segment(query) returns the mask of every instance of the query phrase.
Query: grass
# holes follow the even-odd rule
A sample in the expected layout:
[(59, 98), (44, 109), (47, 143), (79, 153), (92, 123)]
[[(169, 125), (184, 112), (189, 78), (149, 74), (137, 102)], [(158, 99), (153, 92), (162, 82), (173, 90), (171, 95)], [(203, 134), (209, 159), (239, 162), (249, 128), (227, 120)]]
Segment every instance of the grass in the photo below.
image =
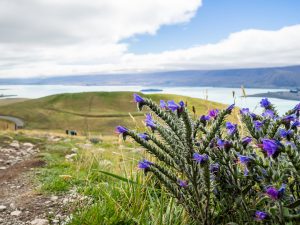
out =
[[(16, 133), (8, 133), (0, 134), (0, 140), (6, 142), (13, 140), (18, 140), (21, 142), (31, 142), (39, 145), (40, 151), (40, 156), (46, 163), (45, 167), (39, 168), (34, 172), (37, 174), (36, 181), (42, 194), (49, 195), (65, 195), (71, 190), (75, 190), (82, 195), (90, 199), (89, 204), (77, 203), (67, 206), (74, 209), (72, 220), (68, 223), (74, 225), (123, 224), (147, 224), (151, 225), (174, 224), (188, 224), (186, 215), (182, 207), (175, 204), (175, 202), (158, 182), (137, 169), (136, 164), (141, 158), (145, 157), (145, 153), (139, 148), (132, 141), (122, 142), (115, 136), (106, 136), (102, 137), (102, 142), (98, 144), (91, 144), (84, 138), (79, 137), (73, 138), (63, 138), (59, 141), (55, 142), (50, 142), (41, 136), (37, 139), (34, 132), (23, 131)], [(78, 154), (74, 161), (67, 161), (64, 156), (70, 154), (76, 147)]]
[[(94, 132), (111, 135), (115, 126), (122, 124), (126, 126), (133, 126), (132, 120), (129, 115), (129, 113), (135, 117), (138, 123), (142, 122), (144, 113), (137, 112), (136, 105), (133, 103), (132, 92), (91, 92), (89, 93), (84, 93), (62, 94), (45, 97), (43, 98), (11, 103), (7, 105), (0, 103), (0, 108), (1, 114), (15, 116), (23, 119), (26, 124), (26, 129), (54, 130), (62, 132), (67, 129), (72, 129), (77, 130), (79, 134), (85, 135), (90, 132)], [(182, 96), (163, 94), (150, 94), (146, 96), (151, 98), (157, 102), (161, 99), (168, 100), (173, 99), (178, 102), (182, 100), (188, 103), (189, 108), (195, 105), (196, 111), (196, 115), (200, 115), (206, 113), (208, 109), (215, 108), (223, 108), (226, 106), (221, 104), (204, 100)]]

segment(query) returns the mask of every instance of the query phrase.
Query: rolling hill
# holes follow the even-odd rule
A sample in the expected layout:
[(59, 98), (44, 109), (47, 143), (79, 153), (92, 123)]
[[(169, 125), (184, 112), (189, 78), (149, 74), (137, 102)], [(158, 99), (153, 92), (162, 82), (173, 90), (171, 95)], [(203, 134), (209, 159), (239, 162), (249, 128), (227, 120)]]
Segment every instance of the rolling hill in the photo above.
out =
[[(50, 96), (38, 99), (34, 99), (0, 106), (1, 115), (8, 115), (18, 117), (24, 120), (26, 129), (46, 129), (59, 131), (63, 131), (67, 129), (72, 129), (77, 130), (80, 134), (84, 134), (88, 131), (95, 132), (99, 132), (103, 134), (112, 134), (115, 126), (122, 124), (123, 125), (134, 127), (135, 124), (129, 114), (134, 116), (139, 125), (144, 118), (144, 112), (137, 112), (136, 104), (133, 101), (132, 92), (91, 92), (88, 93), (62, 94)], [(146, 97), (148, 97), (158, 102), (161, 99), (168, 100), (173, 99), (178, 102), (182, 100), (188, 103), (188, 107), (195, 106), (197, 115), (205, 114), (209, 108), (224, 108), (226, 105), (199, 99), (175, 95), (155, 94), (151, 94)]]

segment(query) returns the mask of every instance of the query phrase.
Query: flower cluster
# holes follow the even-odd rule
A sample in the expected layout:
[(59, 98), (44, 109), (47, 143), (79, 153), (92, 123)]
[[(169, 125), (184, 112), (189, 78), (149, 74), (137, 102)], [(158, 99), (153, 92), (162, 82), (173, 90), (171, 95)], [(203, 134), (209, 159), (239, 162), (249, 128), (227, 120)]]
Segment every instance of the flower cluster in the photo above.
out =
[[(226, 121), (227, 116), (234, 111), (234, 104), (222, 110), (216, 109), (211, 110), (194, 121), (187, 108), (187, 104), (182, 101), (178, 102), (161, 100), (159, 105), (148, 99), (135, 94), (134, 99), (140, 109), (147, 107), (149, 111), (146, 115), (145, 124), (152, 134), (145, 132), (139, 133), (121, 126), (116, 127), (116, 131), (119, 135), (131, 137), (157, 159), (154, 163), (144, 159), (138, 163), (138, 167), (146, 173), (152, 173), (185, 208), (190, 217), (191, 222), (197, 224), (252, 224), (256, 223), (279, 224), (300, 224), (300, 144), (299, 123), (300, 103), (283, 116), (279, 116), (275, 108), (267, 98), (262, 99), (260, 104), (264, 111), (261, 115), (252, 113), (248, 108), (240, 108), (240, 116), (243, 122), (238, 124), (231, 121)], [(195, 115), (195, 109), (193, 105), (193, 112)]]

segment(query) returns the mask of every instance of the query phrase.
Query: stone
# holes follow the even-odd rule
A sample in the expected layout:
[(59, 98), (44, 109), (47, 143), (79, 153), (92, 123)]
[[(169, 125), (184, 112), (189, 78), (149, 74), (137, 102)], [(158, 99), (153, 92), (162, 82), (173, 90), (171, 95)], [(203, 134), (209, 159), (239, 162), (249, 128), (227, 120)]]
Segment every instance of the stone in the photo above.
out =
[(71, 160), (78, 155), (75, 153), (72, 154), (70, 154), (65, 156), (66, 160)]
[(19, 216), (22, 212), (18, 210), (11, 212), (11, 214), (9, 215), (15, 216)]
[(49, 221), (45, 219), (41, 219), (38, 218), (34, 219), (32, 222), (31, 220), (31, 225), (49, 225)]
[(14, 141), (9, 145), (12, 147), (16, 148), (20, 148), (20, 145), (18, 141)]
[(0, 166), (0, 170), (4, 170), (8, 168), (3, 166), (1, 168)]
[(7, 207), (4, 205), (0, 205), (0, 212), (3, 211), (5, 211)]
[(58, 200), (58, 196), (51, 196), (50, 200), (51, 198), (51, 201), (55, 201)]

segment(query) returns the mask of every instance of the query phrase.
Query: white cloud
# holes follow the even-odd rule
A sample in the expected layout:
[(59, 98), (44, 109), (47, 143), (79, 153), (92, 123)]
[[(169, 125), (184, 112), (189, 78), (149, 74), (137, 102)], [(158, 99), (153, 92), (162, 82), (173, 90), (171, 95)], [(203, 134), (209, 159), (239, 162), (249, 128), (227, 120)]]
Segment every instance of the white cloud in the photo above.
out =
[(240, 31), (217, 43), (170, 51), (154, 54), (147, 54), (139, 55), (128, 53), (126, 44), (119, 42), (125, 38), (131, 37), (137, 34), (155, 34), (162, 25), (167, 25), (187, 22), (194, 16), (195, 12), (201, 5), (201, 0), (128, 0), (124, 1), (116, 0), (29, 0), (25, 1), (13, 0), (0, 0), (0, 77), (7, 77), (18, 76), (22, 77), (48, 75), (66, 75), (75, 74), (98, 73), (128, 72), (162, 70), (227, 68), (271, 66), (300, 64), (300, 25), (286, 27), (276, 31), (250, 30)]

